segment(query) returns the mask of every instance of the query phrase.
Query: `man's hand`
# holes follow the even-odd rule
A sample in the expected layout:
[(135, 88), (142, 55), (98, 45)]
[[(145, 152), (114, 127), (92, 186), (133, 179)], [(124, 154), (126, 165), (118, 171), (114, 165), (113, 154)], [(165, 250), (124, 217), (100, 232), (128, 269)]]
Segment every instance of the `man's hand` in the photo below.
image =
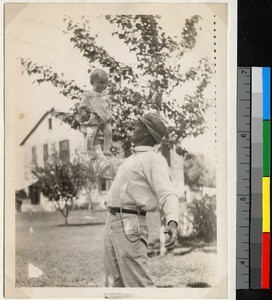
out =
[(175, 221), (171, 221), (167, 224), (169, 225), (165, 227), (164, 233), (169, 235), (170, 239), (165, 245), (165, 247), (169, 250), (171, 250), (175, 248), (177, 241), (178, 236), (178, 232), (177, 229), (178, 225)]

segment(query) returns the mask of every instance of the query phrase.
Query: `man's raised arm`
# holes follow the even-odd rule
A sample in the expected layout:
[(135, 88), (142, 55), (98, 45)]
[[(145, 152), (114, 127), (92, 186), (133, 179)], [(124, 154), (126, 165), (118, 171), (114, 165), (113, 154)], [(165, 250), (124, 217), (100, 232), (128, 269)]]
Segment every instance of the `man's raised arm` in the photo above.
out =
[(92, 156), (91, 160), (95, 174), (98, 176), (101, 176), (106, 177), (110, 179), (114, 179), (119, 167), (123, 163), (124, 159), (118, 158), (109, 158), (104, 155), (101, 153), (96, 153), (96, 154)]

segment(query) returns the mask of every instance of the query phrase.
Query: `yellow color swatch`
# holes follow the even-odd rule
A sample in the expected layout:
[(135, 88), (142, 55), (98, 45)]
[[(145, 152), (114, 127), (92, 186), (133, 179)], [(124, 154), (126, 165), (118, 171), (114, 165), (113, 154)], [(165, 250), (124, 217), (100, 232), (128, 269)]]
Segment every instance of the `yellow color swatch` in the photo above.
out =
[(270, 177), (263, 177), (262, 184), (262, 226), (262, 231), (265, 232), (270, 232)]

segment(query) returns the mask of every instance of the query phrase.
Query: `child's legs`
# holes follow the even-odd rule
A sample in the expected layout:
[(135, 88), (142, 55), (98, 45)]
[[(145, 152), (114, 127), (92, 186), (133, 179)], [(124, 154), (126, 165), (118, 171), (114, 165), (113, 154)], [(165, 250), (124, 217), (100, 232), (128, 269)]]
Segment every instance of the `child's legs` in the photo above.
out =
[(98, 131), (99, 127), (97, 126), (87, 126), (86, 129), (87, 133), (86, 134), (86, 140), (87, 150), (90, 151), (94, 151), (94, 145), (95, 143), (98, 139)]
[(103, 127), (104, 139), (104, 151), (110, 151), (111, 146), (112, 142), (112, 127), (110, 123), (105, 123)]

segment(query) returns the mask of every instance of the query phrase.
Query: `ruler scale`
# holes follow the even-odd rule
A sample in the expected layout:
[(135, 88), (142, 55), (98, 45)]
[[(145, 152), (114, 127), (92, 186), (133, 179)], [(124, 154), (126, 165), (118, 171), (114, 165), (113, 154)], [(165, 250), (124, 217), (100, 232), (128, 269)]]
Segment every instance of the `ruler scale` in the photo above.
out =
[(250, 213), (251, 205), (251, 68), (238, 68), (238, 72), (237, 76), (238, 81), (237, 92), (237, 202), (237, 232), (236, 255), (236, 285), (237, 289), (248, 289), (250, 285), (250, 223), (251, 211)]

